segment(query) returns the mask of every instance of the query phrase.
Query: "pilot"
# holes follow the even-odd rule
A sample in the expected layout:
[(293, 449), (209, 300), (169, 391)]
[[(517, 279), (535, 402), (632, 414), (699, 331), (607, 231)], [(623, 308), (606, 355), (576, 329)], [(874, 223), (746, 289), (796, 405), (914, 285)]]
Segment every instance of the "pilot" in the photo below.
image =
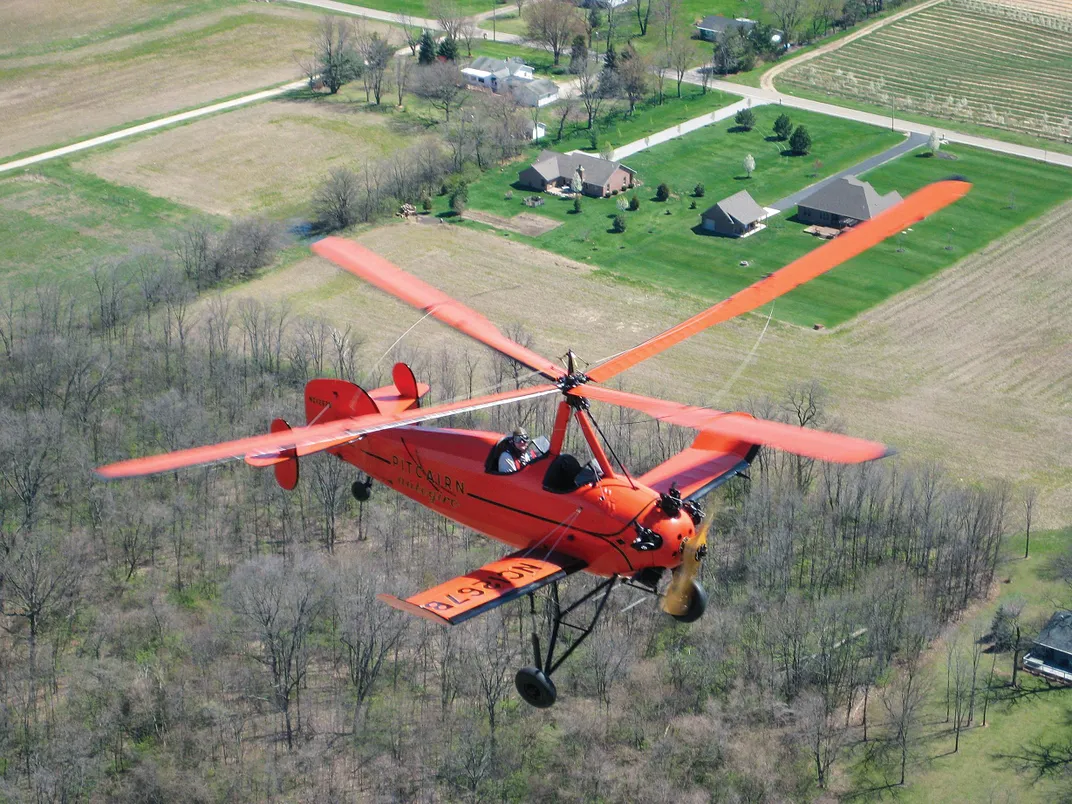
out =
[(498, 472), (502, 474), (508, 474), (516, 472), (540, 456), (543, 452), (530, 440), (526, 431), (522, 428), (517, 428), (507, 440), (498, 460)]

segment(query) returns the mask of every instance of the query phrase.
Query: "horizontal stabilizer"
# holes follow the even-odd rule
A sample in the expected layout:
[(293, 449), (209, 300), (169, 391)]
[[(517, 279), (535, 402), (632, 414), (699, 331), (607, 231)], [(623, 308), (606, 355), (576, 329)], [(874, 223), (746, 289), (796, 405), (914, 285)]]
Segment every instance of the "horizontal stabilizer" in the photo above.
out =
[(385, 594), (378, 595), (379, 599), (395, 608), (444, 625), (455, 625), (477, 616), (489, 610), (563, 578), (583, 568), (585, 562), (559, 553), (536, 551), (537, 558), (522, 551), (505, 557), (404, 600)]

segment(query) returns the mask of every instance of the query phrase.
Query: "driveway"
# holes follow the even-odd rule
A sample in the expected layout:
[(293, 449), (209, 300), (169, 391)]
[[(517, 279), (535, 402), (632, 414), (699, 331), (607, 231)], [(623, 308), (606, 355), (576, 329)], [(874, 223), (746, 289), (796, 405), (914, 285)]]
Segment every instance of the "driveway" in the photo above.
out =
[(783, 212), (798, 204), (801, 200), (827, 184), (845, 176), (856, 176), (894, 159), (914, 149), (927, 144), (929, 136), (921, 133), (911, 133), (905, 141), (855, 165), (817, 182), (770, 205), (779, 212)]

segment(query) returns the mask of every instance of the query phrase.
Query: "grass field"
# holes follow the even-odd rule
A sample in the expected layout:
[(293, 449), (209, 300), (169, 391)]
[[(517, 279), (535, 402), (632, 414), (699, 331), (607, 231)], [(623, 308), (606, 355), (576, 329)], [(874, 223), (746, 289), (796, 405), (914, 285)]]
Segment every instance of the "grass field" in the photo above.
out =
[(149, 193), (214, 214), (227, 215), (264, 214), (279, 218), (306, 214), (311, 193), (335, 166), (359, 167), (366, 158), (376, 159), (412, 142), (415, 136), (399, 127), (396, 113), (364, 111), (361, 105), (338, 102), (313, 102), (282, 100), (263, 103), (197, 121), (95, 152), (77, 163), (77, 168), (117, 183), (137, 187)]
[[(931, 690), (924, 716), (925, 743), (907, 776), (906, 788), (884, 788), (888, 777), (861, 760), (862, 746), (854, 747), (850, 769), (855, 791), (864, 791), (853, 798), (866, 801), (894, 800), (908, 802), (1051, 801), (1059, 798), (1067, 783), (1052, 779), (1035, 780), (1031, 773), (1018, 773), (1008, 756), (1037, 740), (1052, 741), (1066, 737), (1069, 716), (1072, 711), (1072, 690), (1051, 687), (1025, 673), (1019, 674), (1020, 689), (1011, 689), (1011, 653), (997, 655), (993, 700), (988, 709), (986, 729), (981, 727), (978, 711), (973, 726), (961, 733), (959, 752), (953, 753), (954, 741), (949, 722), (945, 722), (945, 644), (952, 639), (961, 651), (967, 651), (975, 635), (986, 632), (999, 605), (1015, 601), (1024, 605), (1023, 622), (1036, 624), (1044, 622), (1056, 608), (1071, 603), (1068, 586), (1052, 579), (1049, 570), (1054, 557), (1072, 546), (1072, 529), (1032, 532), (1030, 560), (1023, 560), (1023, 533), (1010, 541), (1005, 565), (999, 571), (999, 593), (985, 605), (976, 608), (931, 650), (927, 671)], [(980, 667), (984, 682), (995, 657), (985, 653)], [(880, 704), (871, 711), (880, 720), (883, 715)]]
[[(765, 231), (741, 241), (711, 237), (694, 231), (703, 208), (744, 188), (765, 206), (821, 177), (850, 166), (900, 140), (898, 136), (877, 128), (794, 111), (794, 121), (808, 125), (816, 142), (813, 154), (805, 158), (783, 156), (784, 143), (766, 142), (777, 107), (757, 107), (758, 128), (750, 133), (730, 133), (732, 120), (711, 126), (628, 158), (644, 184), (639, 212), (625, 212), (628, 227), (624, 235), (611, 232), (611, 219), (618, 212), (615, 199), (583, 199), (583, 214), (573, 215), (571, 201), (550, 197), (537, 212), (566, 224), (527, 242), (599, 266), (615, 277), (667, 289), (688, 287), (689, 292), (714, 300), (726, 296), (815, 247), (818, 242), (801, 234), (803, 226), (781, 216), (773, 218)], [(914, 284), (1072, 196), (1072, 178), (1067, 171), (1028, 161), (957, 147), (957, 161), (906, 156), (866, 175), (881, 193), (895, 188), (903, 195), (957, 171), (977, 182), (969, 197), (895, 239), (779, 300), (776, 317), (797, 324), (835, 326)], [(521, 200), (531, 193), (515, 186), (516, 171), (489, 174), (470, 189), (470, 206), (508, 217), (526, 209)], [(659, 182), (666, 182), (679, 197), (663, 204), (651, 200)], [(745, 179), (740, 163), (747, 152), (757, 160), (753, 179)], [(708, 193), (702, 199), (689, 198), (696, 182), (704, 182)]]
[(191, 210), (135, 189), (111, 183), (71, 168), (63, 162), (51, 162), (36, 168), (0, 178), (0, 298), (9, 291), (60, 282), (69, 290), (88, 290), (92, 287), (90, 273), (93, 267), (126, 257), (140, 249), (164, 244), (163, 237), (196, 214)]
[(949, 0), (884, 27), (837, 50), (787, 71), (776, 80), (785, 91), (806, 90), (865, 103), (882, 111), (962, 122), (1057, 140), (1072, 138), (1072, 58), (1068, 50), (1069, 28), (1050, 27), (1009, 16), (999, 8), (969, 0)]
[[(0, 102), (5, 103), (6, 121), (0, 132), (0, 156), (10, 156), (93, 135), (118, 126), (207, 103), (238, 93), (293, 80), (302, 74), (298, 62), (308, 51), (319, 16), (314, 10), (288, 9), (266, 4), (244, 4), (237, 8), (213, 9), (172, 22), (59, 53), (15, 58), (0, 58)], [(390, 26), (368, 22), (366, 27), (386, 32)]]

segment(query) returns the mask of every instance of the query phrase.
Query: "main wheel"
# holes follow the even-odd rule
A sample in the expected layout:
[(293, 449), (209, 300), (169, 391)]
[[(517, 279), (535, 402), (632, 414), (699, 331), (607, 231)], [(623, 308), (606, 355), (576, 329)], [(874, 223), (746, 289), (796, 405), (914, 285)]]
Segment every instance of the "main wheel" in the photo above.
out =
[(553, 682), (540, 670), (534, 667), (524, 667), (518, 671), (515, 677), (515, 684), (520, 695), (529, 704), (537, 708), (549, 708), (555, 703), (557, 696), (556, 688)]
[(360, 502), (364, 502), (368, 501), (371, 495), (371, 479), (363, 481), (357, 481), (353, 482), (351, 489), (352, 494), (355, 499)]
[(684, 613), (680, 615), (672, 615), (676, 620), (686, 623), (692, 623), (699, 619), (704, 613), (706, 608), (708, 597), (706, 591), (697, 580), (693, 580), (691, 585), (692, 591), (689, 602), (688, 607)]

